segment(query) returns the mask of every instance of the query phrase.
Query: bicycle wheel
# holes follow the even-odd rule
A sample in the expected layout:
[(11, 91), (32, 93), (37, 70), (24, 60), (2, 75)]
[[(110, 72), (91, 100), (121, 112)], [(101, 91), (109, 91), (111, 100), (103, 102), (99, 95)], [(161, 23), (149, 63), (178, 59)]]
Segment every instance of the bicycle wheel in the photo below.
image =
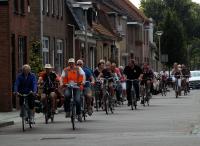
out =
[(104, 97), (104, 106), (106, 114), (108, 115), (109, 105), (108, 96), (106, 92), (106, 95)]
[(24, 116), (20, 117), (22, 118), (22, 130), (24, 133), (25, 129), (25, 117)]
[(25, 116), (25, 111), (23, 106), (21, 109), (20, 117), (21, 115), (22, 123), (22, 130), (24, 133), (25, 129), (25, 121), (26, 123), (25, 119), (26, 121)]
[(114, 111), (114, 104), (111, 96), (109, 96), (109, 98), (108, 103), (109, 101), (108, 105), (109, 103), (109, 108), (112, 114), (114, 113), (113, 109)]
[(72, 111), (71, 116), (71, 121), (73, 130), (75, 130), (75, 123), (76, 111), (76, 107), (73, 103), (72, 108), (72, 109), (71, 113)]
[(95, 93), (95, 101), (96, 111), (99, 111), (99, 103), (100, 105), (99, 100), (99, 94), (97, 90)]

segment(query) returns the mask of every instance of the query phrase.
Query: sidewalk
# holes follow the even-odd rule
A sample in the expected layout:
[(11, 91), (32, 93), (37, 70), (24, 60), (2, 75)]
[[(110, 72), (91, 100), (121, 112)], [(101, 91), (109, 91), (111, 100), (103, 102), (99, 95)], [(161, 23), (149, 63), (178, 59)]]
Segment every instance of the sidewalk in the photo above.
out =
[[(11, 111), (13, 112), (0, 112), (0, 128), (3, 127), (9, 126), (11, 125), (15, 125), (13, 124), (17, 123), (21, 122), (21, 119), (19, 115), (19, 111), (15, 110)], [(35, 119), (37, 119), (43, 117), (43, 113), (36, 113), (35, 115)], [(58, 113), (60, 113), (64, 111), (63, 108), (58, 108)]]
[[(11, 112), (0, 112), (0, 128), (3, 127), (4, 127), (8, 126), (13, 125), (16, 123), (22, 122), (21, 121), (21, 119), (19, 115), (19, 111), (14, 110)], [(38, 118), (44, 115), (40, 113), (41, 114), (37, 114), (36, 113), (35, 118)]]

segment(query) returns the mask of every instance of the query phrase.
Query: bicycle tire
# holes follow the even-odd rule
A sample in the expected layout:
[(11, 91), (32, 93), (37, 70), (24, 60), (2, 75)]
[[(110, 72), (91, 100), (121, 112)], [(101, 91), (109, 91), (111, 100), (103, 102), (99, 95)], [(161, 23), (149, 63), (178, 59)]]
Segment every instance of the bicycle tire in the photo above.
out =
[(113, 106), (114, 108), (112, 98), (113, 97), (109, 96), (110, 97), (108, 101), (109, 103), (108, 102), (109, 108), (112, 114), (114, 113), (113, 108), (114, 110)]
[(25, 117), (24, 116), (20, 117), (22, 118), (22, 130), (24, 133), (25, 129)]
[(48, 114), (49, 113), (45, 112), (45, 123), (48, 124)]
[(77, 110), (75, 108), (77, 107), (74, 105), (72, 105), (72, 110), (71, 121), (73, 130), (75, 130), (75, 117), (76, 115), (75, 116), (76, 112), (75, 110)]
[(107, 93), (104, 97), (104, 101), (105, 111), (108, 116), (109, 105), (108, 104), (108, 96)]

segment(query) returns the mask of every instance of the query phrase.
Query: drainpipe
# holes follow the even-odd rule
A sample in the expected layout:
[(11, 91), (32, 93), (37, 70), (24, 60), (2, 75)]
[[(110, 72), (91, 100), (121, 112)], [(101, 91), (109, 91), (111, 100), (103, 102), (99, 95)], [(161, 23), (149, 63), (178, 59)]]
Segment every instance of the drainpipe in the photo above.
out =
[(40, 54), (41, 52), (41, 57), (43, 57), (43, 52), (42, 54), (43, 50), (43, 11), (42, 13), (43, 9), (43, 0), (40, 0), (40, 27), (41, 31), (40, 35), (42, 36), (40, 36), (41, 42), (41, 51)]
[(144, 27), (145, 21), (143, 21), (142, 26), (142, 38), (143, 42), (142, 49), (142, 65), (144, 62), (144, 44), (145, 46), (144, 42), (145, 44), (144, 40), (145, 42), (144, 35)]

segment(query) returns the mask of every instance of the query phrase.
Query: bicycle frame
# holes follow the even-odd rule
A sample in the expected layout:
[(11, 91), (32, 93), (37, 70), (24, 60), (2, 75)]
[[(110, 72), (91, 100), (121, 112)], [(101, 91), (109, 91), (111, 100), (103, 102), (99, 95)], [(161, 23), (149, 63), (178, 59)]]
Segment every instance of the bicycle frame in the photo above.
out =
[(32, 128), (31, 117), (31, 111), (28, 104), (28, 97), (31, 95), (29, 94), (19, 94), (19, 97), (22, 98), (23, 98), (23, 105), (21, 107), (20, 115), (22, 119), (22, 129), (24, 133), (25, 129), (25, 122), (26, 120), (28, 125), (29, 123), (29, 127)]
[(137, 104), (136, 93), (134, 85), (134, 82), (138, 82), (138, 80), (137, 79), (131, 80), (128, 79), (127, 81), (131, 82), (131, 110), (132, 108), (132, 111), (134, 106), (136, 110), (137, 108)]

